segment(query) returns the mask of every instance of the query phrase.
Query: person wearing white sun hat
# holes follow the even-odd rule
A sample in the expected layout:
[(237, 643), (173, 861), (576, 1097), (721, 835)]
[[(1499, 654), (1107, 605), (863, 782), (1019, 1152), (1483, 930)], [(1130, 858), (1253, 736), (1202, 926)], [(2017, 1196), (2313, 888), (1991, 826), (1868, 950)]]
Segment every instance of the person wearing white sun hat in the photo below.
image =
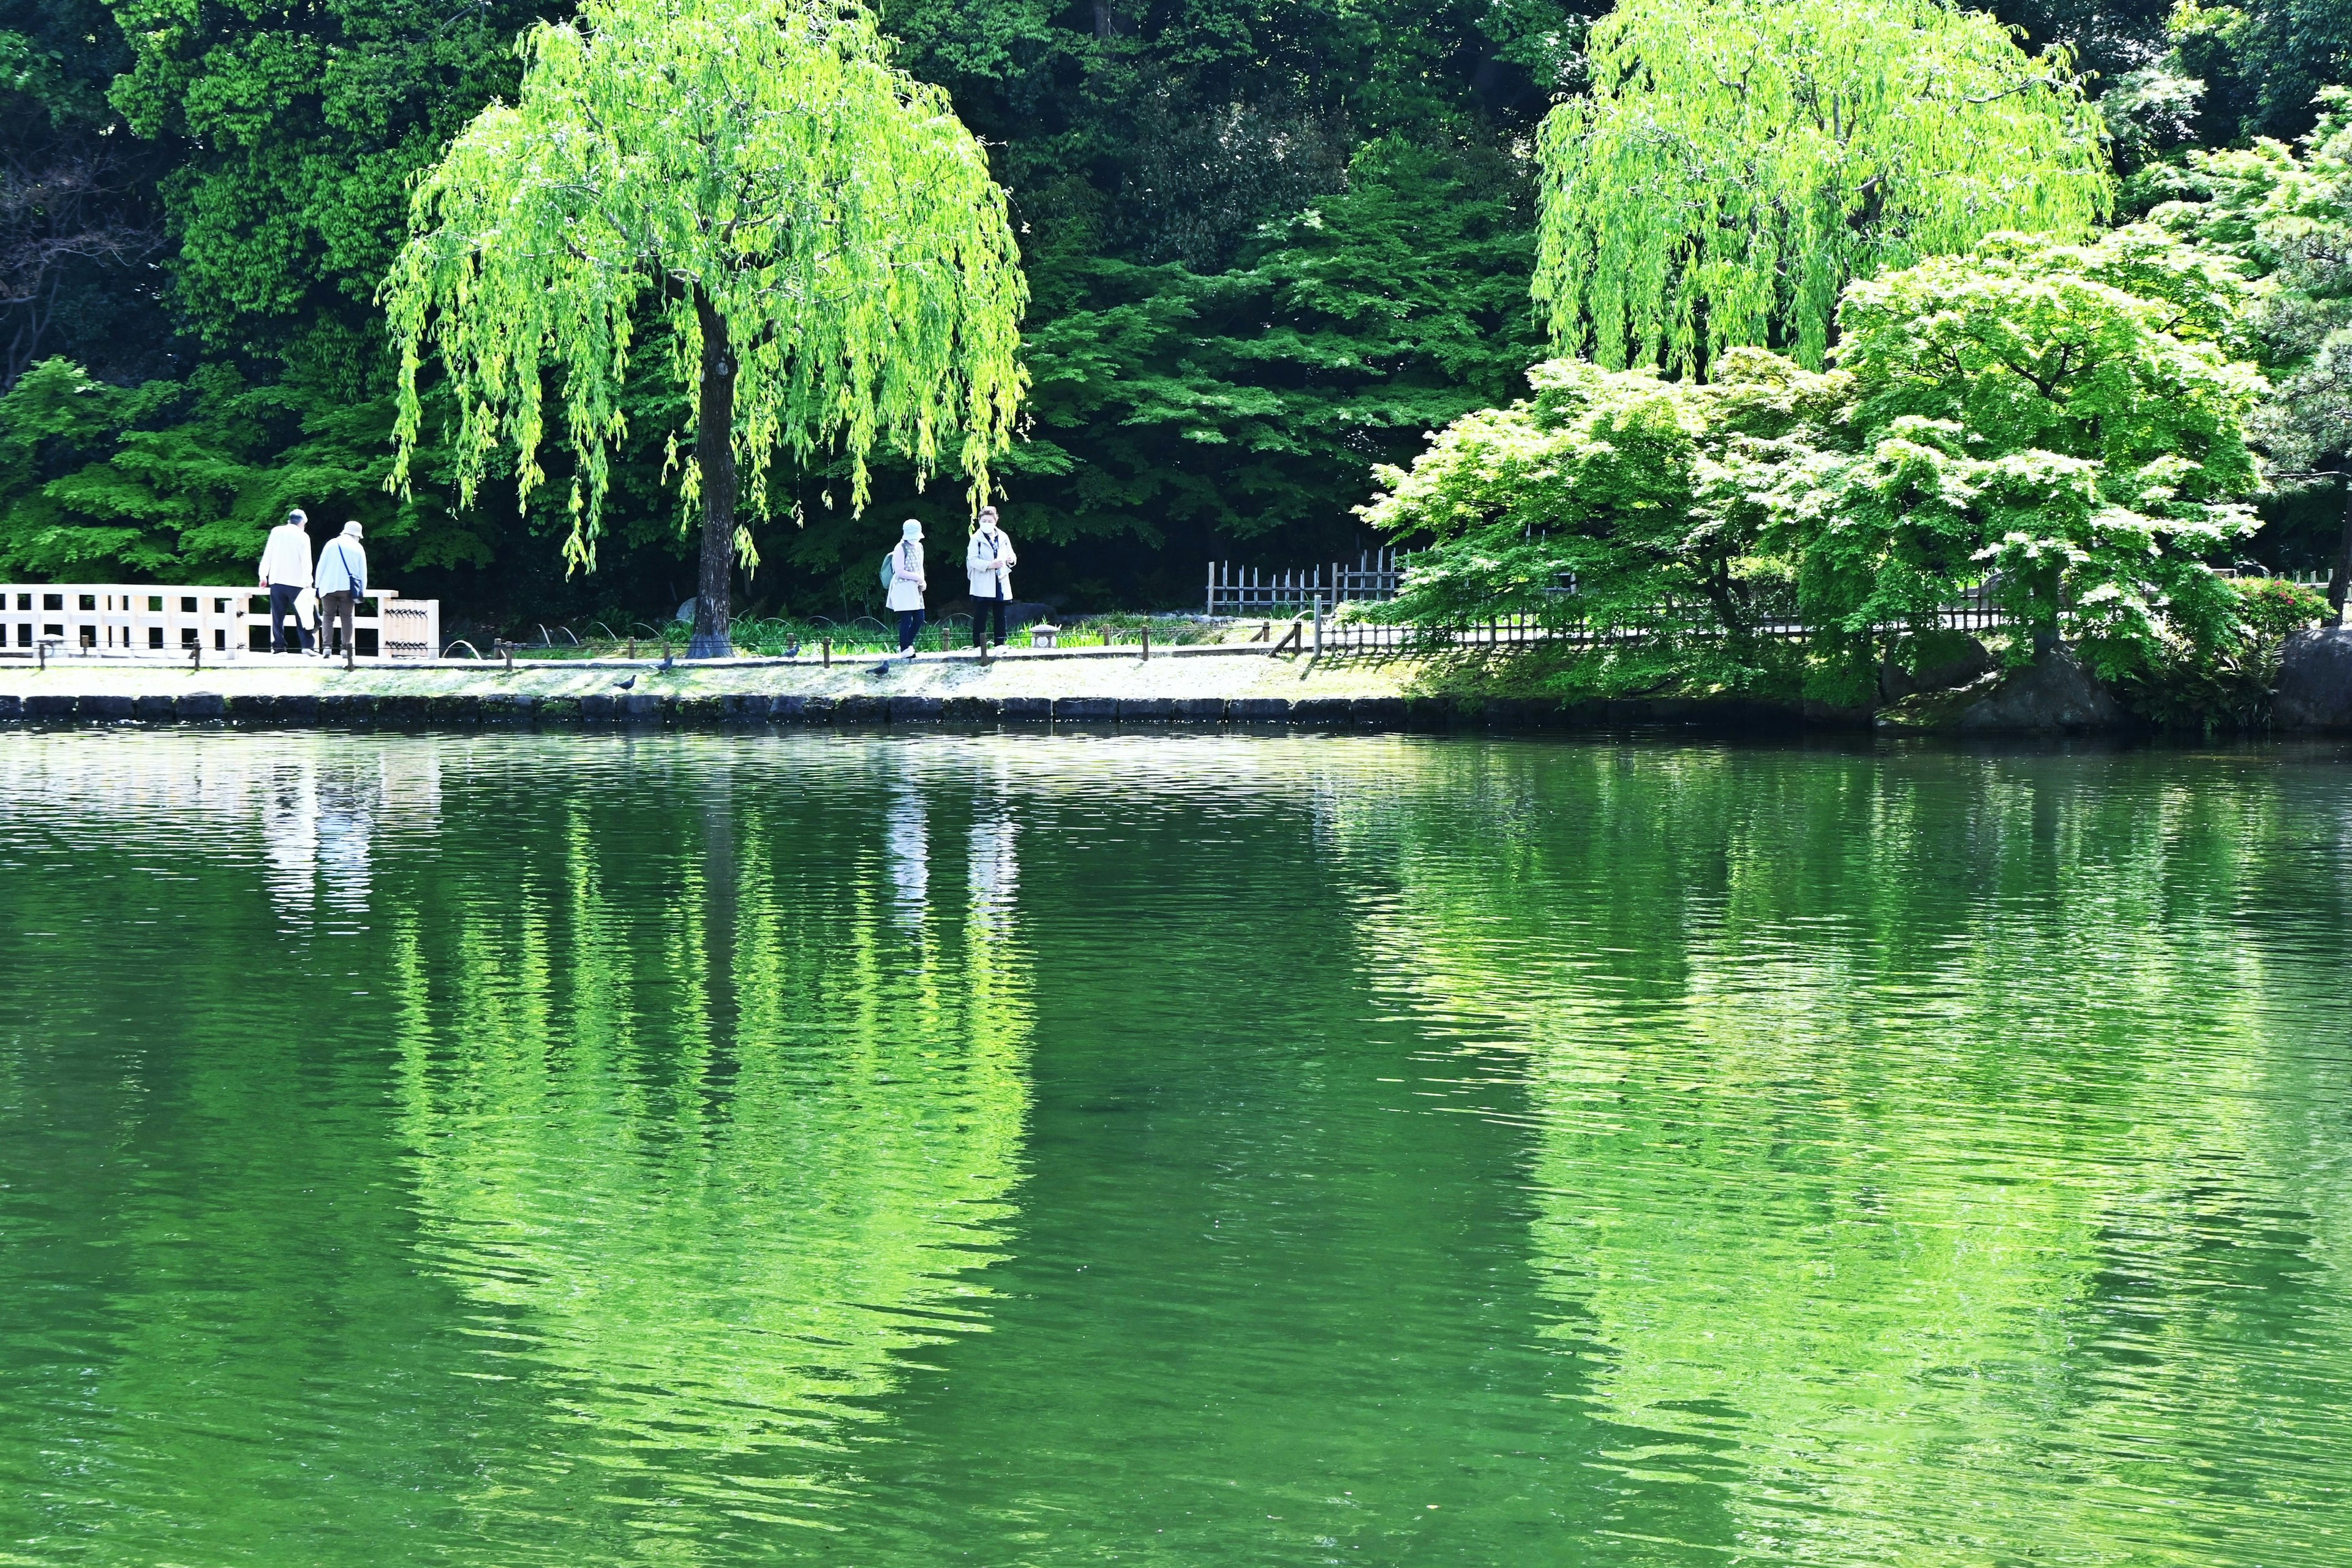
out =
[(347, 668), (352, 667), (355, 652), (355, 603), (366, 594), (367, 566), (363, 547), (362, 524), (350, 520), (338, 537), (331, 541), (321, 551), (316, 565), (316, 585), (319, 596), (320, 654), (330, 652), (329, 625), (339, 618), (341, 640)]
[(893, 550), (887, 563), (887, 608), (897, 614), (900, 655), (914, 658), (915, 645), (924, 623), (926, 581), (921, 524), (910, 518), (902, 524), (902, 539)]

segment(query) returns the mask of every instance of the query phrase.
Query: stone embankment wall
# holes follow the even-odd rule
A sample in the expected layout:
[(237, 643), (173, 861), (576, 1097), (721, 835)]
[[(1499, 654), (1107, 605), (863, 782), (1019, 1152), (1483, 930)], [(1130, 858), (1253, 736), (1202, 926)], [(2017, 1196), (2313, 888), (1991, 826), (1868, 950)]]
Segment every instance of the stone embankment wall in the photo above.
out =
[(577, 697), (459, 693), (408, 695), (282, 693), (79, 694), (61, 692), (0, 693), (0, 721), (202, 723), (292, 726), (454, 727), (562, 725), (711, 728), (757, 725), (1234, 724), (1397, 731), (1601, 729), (1669, 723), (1767, 731), (1868, 722), (1841, 710), (1809, 714), (1794, 706), (1717, 700), (1648, 700), (1566, 703), (1540, 699), (1462, 697), (959, 697), (876, 695), (596, 693)]
[[(393, 727), (1008, 724), (1258, 724), (1330, 730), (1601, 730), (1664, 725), (1759, 734), (1876, 728), (1895, 732), (2063, 734), (2147, 731), (2063, 647), (2022, 669), (1987, 669), (1950, 689), (1916, 691), (1871, 710), (1727, 695), (1566, 701), (1504, 683), (1509, 670), (1399, 657), (1284, 658), (1241, 648), (1180, 648), (1144, 658), (1127, 650), (896, 659), (722, 661), (706, 665), (545, 660), (342, 670), (310, 659), (259, 660), (224, 669), (64, 659), (41, 668), (0, 662), (0, 723), (125, 721)], [(2310, 632), (2288, 642), (2273, 726), (2280, 731), (2352, 731), (2352, 632)]]
[(1527, 692), (1469, 691), (1465, 669), (1402, 657), (1276, 658), (1261, 649), (1189, 647), (1157, 651), (1016, 652), (982, 661), (961, 652), (944, 658), (684, 663), (541, 660), (345, 671), (312, 659), (257, 660), (226, 669), (58, 661), (45, 670), (0, 664), (0, 721), (204, 723), (408, 727), (499, 725), (662, 726), (1150, 723), (1291, 725), (1321, 730), (1594, 729), (1664, 723), (1788, 731), (1819, 724), (1867, 722), (1867, 715), (1806, 711), (1803, 706), (1721, 699), (1568, 702)]

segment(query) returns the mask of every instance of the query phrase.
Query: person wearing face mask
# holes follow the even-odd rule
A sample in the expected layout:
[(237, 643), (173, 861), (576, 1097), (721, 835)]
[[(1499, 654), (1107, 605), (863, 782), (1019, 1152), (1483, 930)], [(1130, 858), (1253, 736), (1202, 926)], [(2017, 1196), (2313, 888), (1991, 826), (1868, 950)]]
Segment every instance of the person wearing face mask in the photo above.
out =
[(902, 538), (886, 563), (887, 585), (886, 606), (898, 616), (899, 654), (909, 658), (915, 658), (915, 645), (924, 623), (926, 581), (921, 526), (918, 521), (908, 518), (902, 526)]
[(1008, 537), (1002, 531), (994, 506), (983, 507), (968, 547), (966, 563), (970, 593), (973, 605), (973, 633), (982, 648), (991, 643), (987, 628), (992, 616), (994, 646), (1003, 647), (1008, 640), (1007, 619), (1011, 598), (1009, 573), (1018, 559)]

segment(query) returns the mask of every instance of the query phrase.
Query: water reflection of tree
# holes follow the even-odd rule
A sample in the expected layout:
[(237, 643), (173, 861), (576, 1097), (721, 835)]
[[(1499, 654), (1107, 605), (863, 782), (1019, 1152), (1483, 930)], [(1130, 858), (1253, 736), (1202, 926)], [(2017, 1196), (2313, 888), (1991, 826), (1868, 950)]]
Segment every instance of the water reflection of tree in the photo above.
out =
[[(1025, 1117), (1026, 976), (1005, 913), (975, 874), (972, 898), (935, 908), (924, 932), (906, 931), (898, 882), (877, 839), (885, 795), (772, 814), (739, 798), (751, 782), (719, 771), (695, 776), (700, 808), (667, 816), (667, 840), (633, 837), (600, 805), (575, 796), (550, 859), (525, 868), (506, 906), (417, 908), (399, 935), (402, 1122), (414, 1148), (424, 1253), (473, 1303), (489, 1369), (541, 1385), (553, 1431), (490, 1453), (467, 1507), (503, 1538), (535, 1521), (557, 1532), (535, 1550), (553, 1561), (618, 1524), (634, 1554), (693, 1561), (732, 1551), (772, 1523), (824, 1524), (826, 1498), (852, 1477), (840, 1453), (914, 1349), (982, 1326), (986, 1287), (971, 1274), (1000, 1247)], [(987, 812), (973, 836), (999, 879), (1010, 837)], [(821, 845), (865, 844), (848, 867), (823, 863)]]
[(1621, 1432), (1607, 1458), (1674, 1533), (1780, 1562), (2297, 1561), (2352, 1520), (2332, 1458), (2352, 1447), (2341, 1388), (2352, 1331), (2346, 1167), (2342, 1049), (2310, 1036), (2326, 975), (2343, 973), (2342, 913), (2346, 812), (2280, 769), (2135, 757), (1911, 758), (1593, 748), (1423, 753), (1417, 778), (1365, 797), (1336, 829), (1346, 847), (1395, 869), (1396, 901), (1369, 926), (1375, 960), (1422, 1014), (1522, 1065), (1535, 1127), (1536, 1264), (1560, 1306), (1558, 1342), (1591, 1363), (1591, 1410)]

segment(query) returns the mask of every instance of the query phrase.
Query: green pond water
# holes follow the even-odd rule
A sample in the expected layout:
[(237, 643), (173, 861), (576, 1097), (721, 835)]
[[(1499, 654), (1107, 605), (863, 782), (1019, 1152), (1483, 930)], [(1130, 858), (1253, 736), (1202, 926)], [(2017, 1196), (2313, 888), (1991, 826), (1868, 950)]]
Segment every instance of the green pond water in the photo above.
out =
[(1207, 736), (363, 736), (67, 731), (0, 734), (0, 1564), (2352, 1564), (2352, 757), (2336, 751), (2072, 752)]

